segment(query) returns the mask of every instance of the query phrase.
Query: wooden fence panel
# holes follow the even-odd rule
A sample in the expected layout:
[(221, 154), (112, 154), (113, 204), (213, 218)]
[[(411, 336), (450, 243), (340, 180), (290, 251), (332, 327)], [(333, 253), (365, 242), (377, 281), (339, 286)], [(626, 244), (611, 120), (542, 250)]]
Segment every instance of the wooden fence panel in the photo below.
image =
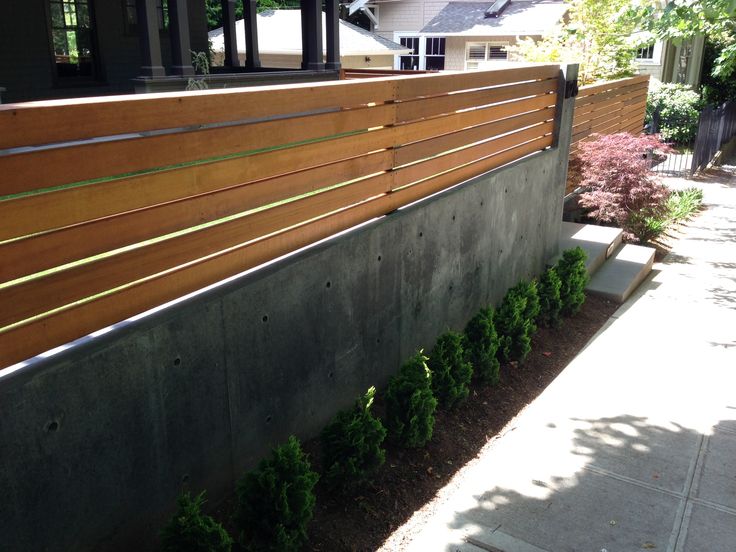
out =
[[(29, 103), (0, 107), (0, 147), (10, 148), (0, 154), (0, 259), (0, 367), (17, 362), (206, 286), (494, 168), (552, 145), (559, 73), (556, 64), (461, 74), (437, 74), (192, 94), (167, 94)], [(44, 118), (54, 123), (48, 133), (39, 132), (38, 125)]]

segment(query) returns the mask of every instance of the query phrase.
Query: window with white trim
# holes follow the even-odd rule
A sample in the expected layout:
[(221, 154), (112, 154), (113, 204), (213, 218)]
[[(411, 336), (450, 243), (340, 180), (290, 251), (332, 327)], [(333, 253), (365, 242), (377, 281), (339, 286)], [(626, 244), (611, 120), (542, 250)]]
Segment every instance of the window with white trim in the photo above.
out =
[(652, 61), (654, 56), (654, 51), (655, 43), (650, 43), (652, 44), (642, 46), (637, 50), (636, 59), (639, 60), (645, 60)]
[(493, 61), (503, 61), (508, 59), (508, 54), (507, 49), (508, 43), (496, 42), (470, 42), (466, 44), (465, 69), (470, 70), (480, 69), (482, 62)]
[(412, 50), (412, 53), (408, 55), (404, 55), (400, 56), (400, 70), (418, 70), (420, 62), (420, 45), (421, 41), (419, 36), (415, 36), (413, 37), (400, 37), (400, 44), (405, 47)]
[(445, 45), (446, 39), (443, 37), (426, 37), (425, 42), (425, 66), (426, 70), (444, 70), (445, 66)]

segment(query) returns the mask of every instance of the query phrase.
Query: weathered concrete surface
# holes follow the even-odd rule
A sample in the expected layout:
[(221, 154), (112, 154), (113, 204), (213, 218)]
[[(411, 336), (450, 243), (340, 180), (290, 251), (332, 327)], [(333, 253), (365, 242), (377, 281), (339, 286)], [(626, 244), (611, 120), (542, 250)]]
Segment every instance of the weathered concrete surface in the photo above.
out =
[(623, 303), (645, 279), (651, 271), (656, 253), (654, 248), (629, 244), (625, 244), (616, 251), (595, 273), (586, 287), (587, 291), (612, 300), (618, 303)]
[(431, 347), (436, 336), (448, 328), (461, 329), (479, 307), (498, 301), (509, 287), (540, 272), (557, 249), (573, 101), (565, 101), (559, 123), (564, 135), (558, 146), (482, 176), (443, 193), (143, 317), (24, 368), (0, 372), (0, 440), (2, 444), (0, 480), (0, 546), (10, 550), (150, 550), (164, 519), (171, 514), (180, 488), (207, 489), (212, 504), (230, 492), (237, 478), (292, 432), (303, 438), (314, 436), (337, 410), (348, 405), (370, 385), (382, 386), (415, 349)]
[(508, 552), (610, 551), (659, 550), (665, 552), (734, 552), (736, 546), (736, 265), (736, 178), (721, 175), (697, 184), (704, 187), (707, 210), (689, 223), (683, 237), (632, 297), (542, 395), (506, 427), (499, 436), (428, 505), (385, 543), (382, 551), (475, 552), (498, 549)]

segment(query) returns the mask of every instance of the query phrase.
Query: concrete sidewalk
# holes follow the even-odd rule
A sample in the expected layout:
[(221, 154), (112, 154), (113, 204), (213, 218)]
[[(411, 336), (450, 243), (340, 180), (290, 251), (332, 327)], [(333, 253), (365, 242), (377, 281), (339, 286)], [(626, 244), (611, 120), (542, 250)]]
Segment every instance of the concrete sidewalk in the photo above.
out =
[(704, 187), (707, 210), (692, 221), (670, 254), (582, 352), (534, 403), (519, 415), (436, 499), (385, 543), (383, 550), (491, 552), (629, 552), (648, 549), (671, 552), (736, 552), (736, 178), (732, 171), (696, 185)]

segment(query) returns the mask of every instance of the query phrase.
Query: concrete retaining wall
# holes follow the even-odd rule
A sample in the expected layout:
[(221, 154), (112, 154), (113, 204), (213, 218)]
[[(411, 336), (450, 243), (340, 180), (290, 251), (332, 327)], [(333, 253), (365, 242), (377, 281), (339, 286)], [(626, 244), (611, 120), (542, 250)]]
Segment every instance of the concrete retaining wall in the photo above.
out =
[(163, 521), (171, 514), (183, 483), (195, 490), (207, 489), (212, 504), (227, 495), (240, 475), (292, 432), (305, 439), (317, 434), (331, 416), (371, 385), (381, 386), (417, 348), (430, 349), (436, 336), (448, 328), (461, 329), (479, 307), (498, 301), (516, 281), (538, 274), (556, 251), (560, 226), (572, 109), (569, 99), (562, 110), (560, 145), (481, 176), (445, 192), (134, 321), (29, 366), (0, 376), (0, 434), (2, 469), (0, 473), (0, 547), (9, 550), (150, 550)]

